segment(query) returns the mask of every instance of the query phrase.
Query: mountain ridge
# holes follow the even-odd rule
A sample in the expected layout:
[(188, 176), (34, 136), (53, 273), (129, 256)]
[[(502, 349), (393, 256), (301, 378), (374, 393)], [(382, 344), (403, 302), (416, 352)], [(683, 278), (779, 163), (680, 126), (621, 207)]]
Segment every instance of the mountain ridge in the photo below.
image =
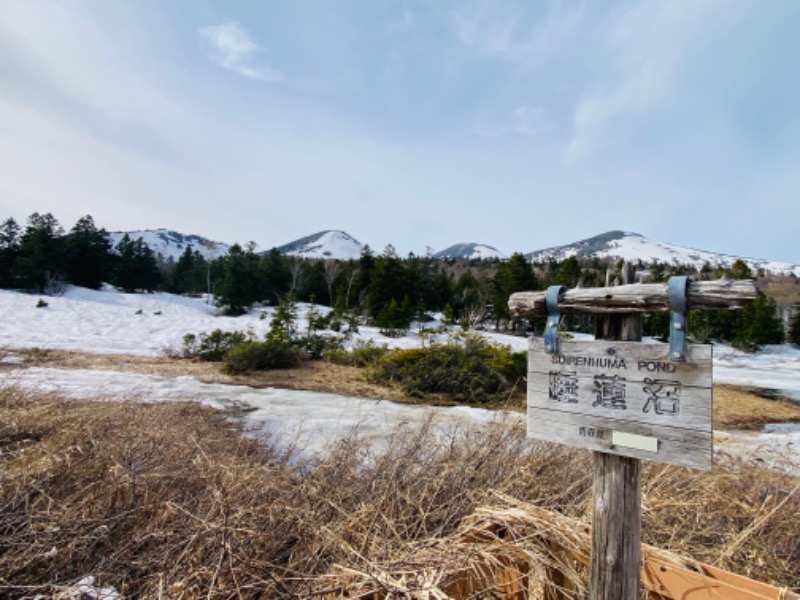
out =
[(207, 260), (217, 258), (226, 254), (231, 245), (221, 242), (214, 241), (205, 237), (193, 234), (185, 234), (172, 230), (160, 228), (140, 230), (108, 232), (114, 247), (127, 234), (132, 241), (142, 237), (143, 242), (154, 252), (161, 255), (165, 259), (177, 260), (189, 244), (195, 250), (201, 253)]
[(691, 265), (698, 269), (707, 264), (713, 267), (729, 268), (738, 260), (742, 260), (755, 272), (762, 269), (769, 273), (800, 276), (800, 264), (732, 255), (695, 249), (673, 244), (653, 241), (638, 233), (616, 230), (612, 230), (576, 242), (535, 251), (525, 254), (532, 262), (561, 261), (572, 256), (579, 258), (594, 258), (643, 262), (648, 263), (657, 262), (671, 264)]
[(442, 259), (446, 258), (467, 259), (504, 259), (508, 257), (496, 248), (485, 244), (471, 242), (469, 243), (461, 243), (455, 244), (432, 254), (433, 258)]
[[(638, 233), (620, 230), (612, 230), (579, 241), (524, 253), (532, 262), (562, 261), (570, 256), (616, 260), (688, 264), (700, 269), (707, 263), (713, 267), (729, 268), (736, 260), (743, 259), (754, 272), (762, 269), (770, 273), (800, 276), (800, 264), (787, 262), (737, 256), (685, 247), (674, 244), (653, 241)], [(359, 258), (365, 246), (355, 238), (343, 230), (324, 230), (275, 247), (283, 254), (311, 259), (330, 259), (347, 260)], [(190, 244), (208, 259), (223, 256), (231, 245), (220, 242), (214, 242), (202, 236), (185, 234), (165, 229), (111, 232), (112, 243), (116, 244), (126, 232), (133, 240), (140, 236), (146, 244), (165, 258), (177, 259)], [(472, 242), (455, 244), (432, 254), (432, 258), (479, 259), (505, 259), (508, 255), (492, 246)]]

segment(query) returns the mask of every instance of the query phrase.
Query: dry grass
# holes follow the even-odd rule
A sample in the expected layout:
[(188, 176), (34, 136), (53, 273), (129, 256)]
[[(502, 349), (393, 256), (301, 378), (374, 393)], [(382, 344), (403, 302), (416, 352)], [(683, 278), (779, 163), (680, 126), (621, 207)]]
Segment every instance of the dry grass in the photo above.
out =
[[(463, 521), (483, 504), (497, 505), (497, 492), (585, 521), (590, 504), (590, 454), (546, 445), (528, 445), (519, 429), (502, 425), (479, 431), (408, 430), (399, 428), (379, 451), (369, 448), (353, 433), (318, 461), (302, 459), (275, 442), (248, 439), (222, 414), (192, 403), (74, 402), (0, 389), (0, 596), (52, 595), (88, 574), (132, 597), (309, 597), (327, 591), (341, 596), (348, 580), (355, 590), (365, 578), (385, 591), (396, 583), (395, 597), (408, 597), (419, 578), (391, 579), (392, 573), (440, 573), (442, 586), (459, 566), (474, 569), (483, 547), (463, 537), (473, 520)], [(731, 459), (708, 474), (657, 465), (646, 465), (643, 478), (643, 541), (777, 585), (800, 586), (800, 547), (796, 523), (800, 508), (799, 479)], [(546, 568), (548, 556), (524, 540), (536, 537), (531, 531), (498, 556), (535, 557)], [(575, 572), (578, 588), (585, 574)]]
[(759, 396), (751, 389), (744, 387), (720, 385), (714, 385), (714, 428), (727, 430), (738, 429), (758, 429), (769, 423), (794, 422), (800, 422), (800, 405), (789, 400), (783, 399), (767, 399)]

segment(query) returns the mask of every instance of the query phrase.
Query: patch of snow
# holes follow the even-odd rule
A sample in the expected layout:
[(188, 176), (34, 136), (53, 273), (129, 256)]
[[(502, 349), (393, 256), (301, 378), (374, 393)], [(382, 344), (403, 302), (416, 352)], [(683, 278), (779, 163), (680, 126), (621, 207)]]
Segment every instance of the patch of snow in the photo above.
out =
[(99, 588), (95, 586), (95, 580), (93, 576), (87, 576), (79, 580), (75, 585), (75, 590), (74, 595), (70, 592), (70, 596), (75, 598), (95, 600), (118, 600), (122, 596), (112, 587), (105, 587)]
[(374, 400), (323, 393), (269, 388), (261, 389), (238, 385), (206, 384), (193, 377), (169, 377), (100, 370), (73, 370), (32, 367), (12, 370), (3, 376), (0, 383), (43, 393), (56, 393), (70, 399), (133, 399), (154, 402), (185, 400), (196, 401), (218, 409), (236, 409), (252, 431), (266, 430), (310, 453), (322, 451), (333, 441), (356, 430), (360, 437), (375, 444), (400, 424), (414, 426), (431, 421), (439, 428), (467, 427), (510, 419), (518, 421), (521, 415), (462, 406), (440, 407), (394, 403), (386, 400)]
[(326, 231), (306, 243), (302, 246), (286, 252), (287, 255), (299, 256), (304, 258), (323, 259), (333, 259), (346, 260), (359, 258), (363, 249), (363, 245), (348, 234), (342, 231)]
[(746, 353), (724, 344), (717, 344), (714, 348), (714, 382), (775, 390), (795, 401), (800, 402), (800, 349), (788, 344), (767, 346), (757, 353)]

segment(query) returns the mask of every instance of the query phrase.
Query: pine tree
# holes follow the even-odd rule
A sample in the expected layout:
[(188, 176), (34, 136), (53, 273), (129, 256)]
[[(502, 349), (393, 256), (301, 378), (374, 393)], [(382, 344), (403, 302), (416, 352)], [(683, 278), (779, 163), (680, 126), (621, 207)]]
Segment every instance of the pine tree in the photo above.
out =
[(35, 212), (29, 216), (27, 225), (21, 239), (18, 258), (15, 263), (15, 272), (18, 280), (22, 287), (39, 293), (43, 293), (64, 275), (63, 262), (63, 241), (64, 231), (52, 214), (48, 213), (42, 215)]
[(369, 245), (365, 245), (362, 251), (358, 262), (357, 277), (355, 283), (355, 289), (356, 300), (360, 302), (363, 299), (367, 299), (369, 294), (372, 278), (372, 273), (375, 267), (375, 258)]
[(309, 261), (303, 280), (303, 282), (298, 294), (299, 299), (305, 301), (311, 301), (312, 298), (316, 299), (320, 298), (327, 299), (327, 288), (325, 280), (323, 261), (316, 261), (312, 263)]
[(375, 320), (386, 309), (393, 299), (399, 305), (405, 297), (413, 293), (409, 288), (406, 268), (401, 260), (395, 256), (382, 256), (376, 258), (372, 272), (368, 298), (368, 308), (370, 316)]
[(118, 255), (112, 279), (113, 284), (128, 292), (144, 291), (151, 292), (159, 287), (161, 276), (156, 258), (153, 252), (140, 237), (133, 242), (127, 232), (114, 249)]
[(558, 285), (562, 285), (568, 288), (572, 288), (576, 287), (581, 279), (582, 271), (577, 259), (574, 255), (565, 260), (558, 269), (554, 277), (554, 283)]
[(270, 330), (266, 337), (267, 341), (274, 342), (286, 343), (290, 341), (295, 333), (295, 325), (297, 317), (297, 305), (294, 295), (290, 292), (280, 301), (276, 308), (272, 319), (270, 322)]
[(774, 299), (759, 291), (756, 298), (738, 311), (731, 338), (732, 343), (739, 348), (749, 351), (756, 351), (762, 346), (768, 344), (781, 344), (785, 338), (783, 323), (777, 311), (777, 305)]
[(225, 309), (226, 314), (237, 316), (245, 313), (257, 299), (257, 290), (254, 264), (251, 260), (249, 254), (244, 251), (240, 245), (234, 244), (229, 249), (228, 253), (223, 262), (223, 278), (216, 290), (216, 303)]
[(501, 264), (498, 268), (493, 279), (492, 310), (497, 326), (501, 320), (506, 320), (510, 318), (508, 307), (508, 301), (511, 294), (520, 291), (529, 291), (538, 289), (538, 283), (529, 260), (519, 253), (515, 253), (507, 262)]
[(276, 248), (272, 248), (268, 253), (261, 258), (258, 267), (258, 272), (259, 296), (271, 302), (277, 302), (289, 291), (292, 278), (287, 259)]
[(172, 275), (170, 289), (173, 293), (184, 294), (201, 294), (206, 291), (208, 284), (209, 264), (200, 252), (194, 249), (190, 243), (185, 249), (176, 262)]
[(20, 227), (13, 218), (9, 218), (0, 225), (0, 287), (5, 288), (13, 287), (15, 279), (14, 274), (14, 268), (19, 252), (20, 238)]
[(793, 313), (790, 322), (790, 327), (788, 339), (793, 344), (800, 347), (800, 302), (798, 302), (793, 305)]
[(743, 259), (737, 259), (730, 268), (726, 271), (726, 275), (731, 279), (739, 280), (744, 279), (751, 279), (755, 277), (751, 269)]
[(89, 214), (79, 219), (66, 238), (65, 253), (67, 275), (70, 282), (76, 285), (93, 289), (98, 289), (104, 281), (110, 281), (113, 258), (111, 254), (112, 244), (106, 231), (96, 227), (93, 219)]
[(399, 337), (404, 334), (410, 326), (413, 316), (413, 309), (407, 296), (402, 303), (398, 303), (396, 299), (392, 298), (388, 304), (382, 308), (379, 314), (375, 319), (375, 323), (380, 329), (381, 333), (390, 337)]

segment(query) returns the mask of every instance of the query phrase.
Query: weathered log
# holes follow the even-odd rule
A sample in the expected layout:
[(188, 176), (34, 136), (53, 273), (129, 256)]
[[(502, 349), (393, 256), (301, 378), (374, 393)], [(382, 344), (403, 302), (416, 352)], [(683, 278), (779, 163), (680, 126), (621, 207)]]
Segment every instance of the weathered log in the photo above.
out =
[[(634, 284), (614, 287), (594, 288), (577, 288), (569, 290), (560, 296), (558, 305), (560, 312), (567, 314), (571, 313), (618, 314), (661, 312), (668, 311), (668, 284), (666, 283)], [(711, 310), (739, 308), (757, 296), (755, 280), (731, 280), (723, 278), (715, 281), (689, 281), (687, 288), (687, 310)], [(509, 307), (511, 315), (518, 318), (526, 318), (538, 316), (547, 316), (547, 311), (544, 291), (536, 292), (520, 292), (512, 294), (509, 300)]]

